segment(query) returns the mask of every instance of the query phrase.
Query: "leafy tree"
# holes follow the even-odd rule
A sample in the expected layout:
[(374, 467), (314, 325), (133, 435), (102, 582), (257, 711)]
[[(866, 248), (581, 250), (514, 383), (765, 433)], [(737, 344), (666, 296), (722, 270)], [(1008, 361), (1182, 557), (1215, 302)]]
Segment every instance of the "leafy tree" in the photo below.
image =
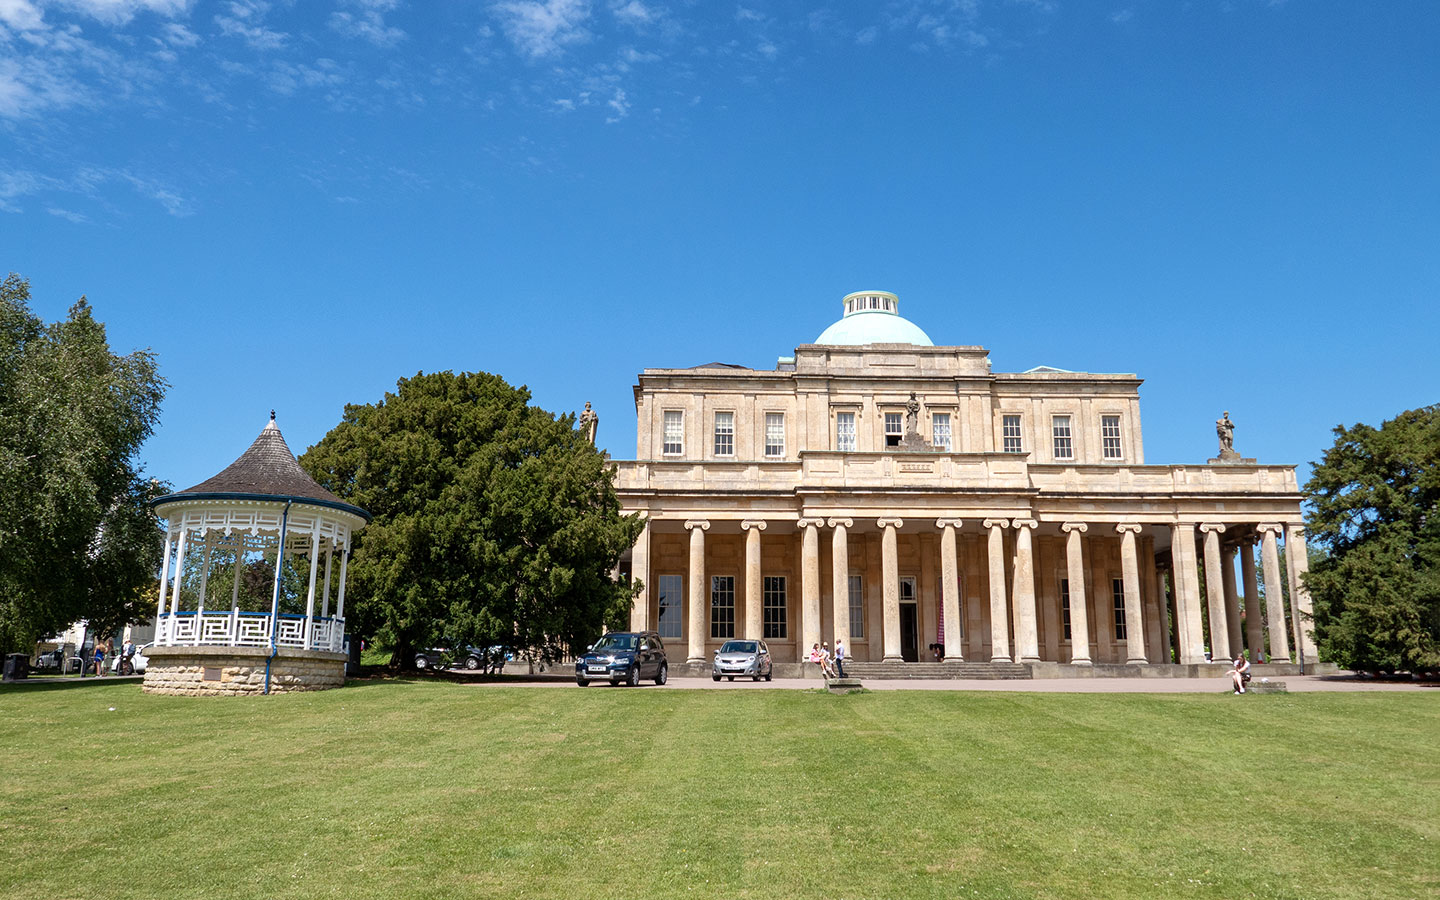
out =
[(87, 619), (94, 633), (103, 634), (148, 615), (161, 554), (158, 524), (148, 502), (165, 492), (160, 485), (144, 479), (134, 459), (143, 441), (154, 431), (165, 386), (149, 350), (119, 356), (111, 353), (104, 330), (83, 297), (70, 309), (66, 320), (47, 325), (29, 311), (29, 282), (13, 273), (0, 284), (0, 649), (29, 652), (38, 638), (57, 632), (78, 619)]
[(1362, 424), (1334, 429), (1337, 438), (1305, 487), (1313, 511), (1308, 523), (1310, 540), (1329, 552), (1313, 556), (1306, 583), (1314, 599), (1316, 636), (1320, 652), (1344, 667), (1368, 670), (1425, 672), (1440, 669), (1440, 404), (1402, 413), (1377, 428)]
[(614, 582), (610, 573), (641, 530), (638, 516), (621, 516), (609, 462), (576, 430), (574, 415), (556, 416), (529, 404), (530, 394), (493, 374), (440, 372), (404, 379), (376, 405), (347, 405), (342, 421), (299, 460), (320, 484), (376, 516), (358, 536), (349, 569), (346, 610), (354, 631), (393, 649), (393, 663), (409, 667), (416, 648), (444, 639), (479, 645), (502, 644), (551, 656), (623, 621), (638, 585)]

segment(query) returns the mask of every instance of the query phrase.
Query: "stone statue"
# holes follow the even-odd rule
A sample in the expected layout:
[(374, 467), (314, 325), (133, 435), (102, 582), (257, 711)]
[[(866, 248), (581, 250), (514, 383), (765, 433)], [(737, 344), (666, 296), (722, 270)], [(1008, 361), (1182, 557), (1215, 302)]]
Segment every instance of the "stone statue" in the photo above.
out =
[(579, 417), (580, 428), (590, 442), (595, 445), (598, 431), (598, 416), (593, 410), (590, 402), (586, 401), (584, 408)]
[(1228, 411), (1224, 411), (1222, 418), (1216, 421), (1216, 429), (1219, 442), (1219, 450), (1221, 457), (1234, 453), (1233, 443), (1234, 423), (1229, 419)]
[(1256, 463), (1256, 459), (1243, 457), (1233, 449), (1234, 422), (1230, 420), (1228, 411), (1224, 411), (1221, 419), (1216, 420), (1216, 431), (1219, 442), (1219, 455), (1208, 462), (1213, 465), (1252, 465)]
[(905, 430), (905, 436), (918, 435), (918, 415), (921, 408), (916, 396), (916, 392), (911, 391), (909, 400), (906, 405)]

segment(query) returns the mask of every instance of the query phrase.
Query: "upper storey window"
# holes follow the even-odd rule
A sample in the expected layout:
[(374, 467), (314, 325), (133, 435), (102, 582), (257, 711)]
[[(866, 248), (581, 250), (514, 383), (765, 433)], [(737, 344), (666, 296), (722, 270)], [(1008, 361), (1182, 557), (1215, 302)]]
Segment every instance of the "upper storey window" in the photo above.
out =
[(683, 411), (673, 410), (664, 411), (663, 440), (662, 451), (664, 455), (679, 455), (684, 453), (684, 415)]
[(855, 412), (839, 412), (837, 416), (837, 437), (836, 446), (838, 451), (852, 452), (856, 450)]
[(1104, 459), (1123, 459), (1120, 425), (1120, 417), (1116, 415), (1101, 416), (1101, 426), (1103, 453)]
[(719, 456), (733, 456), (735, 452), (734, 439), (735, 435), (734, 412), (717, 412), (715, 416), (714, 439), (714, 455)]
[(782, 457), (785, 453), (785, 422), (783, 413), (765, 413), (765, 457)]
[(951, 422), (949, 413), (933, 413), (932, 418), (932, 445), (947, 452), (952, 450), (951, 437)]
[(877, 295), (861, 294), (847, 298), (845, 302), (845, 311), (847, 315), (852, 313), (876, 310), (894, 313), (898, 311), (898, 304), (894, 298), (886, 295)]
[(1021, 434), (1021, 417), (1017, 415), (1005, 415), (1002, 419), (1002, 448), (1005, 453), (1024, 453)]
[(1058, 460), (1073, 460), (1074, 454), (1071, 427), (1071, 417), (1067, 415), (1052, 416), (1052, 429), (1054, 458)]
[(903, 415), (898, 412), (888, 412), (884, 414), (885, 430), (885, 442), (887, 447), (895, 447), (900, 445), (903, 435)]

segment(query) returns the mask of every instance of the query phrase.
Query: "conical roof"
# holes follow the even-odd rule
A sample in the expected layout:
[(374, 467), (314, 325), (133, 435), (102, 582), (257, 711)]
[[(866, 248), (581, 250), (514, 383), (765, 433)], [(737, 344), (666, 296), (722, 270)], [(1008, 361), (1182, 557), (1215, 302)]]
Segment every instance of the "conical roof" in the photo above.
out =
[(154, 502), (155, 506), (187, 499), (275, 499), (310, 503), (351, 512), (369, 521), (371, 517), (368, 512), (344, 501), (317, 483), (301, 468), (278, 428), (272, 411), (270, 420), (247, 450), (231, 464), (215, 476), (182, 491), (162, 497)]

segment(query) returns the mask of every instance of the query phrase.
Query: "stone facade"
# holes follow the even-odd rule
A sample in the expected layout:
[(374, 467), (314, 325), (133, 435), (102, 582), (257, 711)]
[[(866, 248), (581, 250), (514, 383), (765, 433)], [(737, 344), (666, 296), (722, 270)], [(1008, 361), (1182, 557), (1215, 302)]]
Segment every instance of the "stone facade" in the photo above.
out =
[[(881, 291), (847, 296), (846, 318), (824, 332), (839, 343), (801, 345), (772, 371), (716, 363), (688, 369), (644, 369), (636, 385), (637, 459), (618, 462), (617, 487), (624, 511), (644, 514), (648, 524), (624, 565), (646, 585), (632, 612), (631, 627), (659, 630), (674, 659), (706, 660), (729, 637), (766, 639), (777, 662), (794, 662), (815, 642), (845, 639), (857, 661), (947, 660), (1037, 662), (1071, 665), (1195, 665), (1246, 650), (1289, 663), (1293, 649), (1315, 662), (1303, 586), (1288, 584), (1301, 616), (1288, 618), (1272, 590), (1266, 614), (1241, 620), (1239, 596), (1256, 597), (1255, 547), (1261, 548), (1266, 585), (1280, 586), (1277, 538), (1283, 538), (1291, 573), (1304, 568), (1303, 523), (1294, 466), (1228, 460), (1224, 465), (1151, 465), (1144, 457), (1137, 375), (1072, 372), (1043, 366), (1021, 373), (994, 373), (982, 346), (932, 346), (923, 332), (898, 317), (898, 299)], [(871, 342), (868, 335), (912, 334), (911, 343)], [(1207, 591), (1200, 595), (1199, 567), (1205, 566)]]
[[(152, 647), (143, 683), (145, 693), (193, 696), (233, 696), (262, 694), (265, 690), (265, 674), (268, 653), (267, 649), (208, 646), (173, 647)], [(270, 694), (322, 690), (343, 686), (346, 656), (341, 652), (282, 649), (270, 662)]]

